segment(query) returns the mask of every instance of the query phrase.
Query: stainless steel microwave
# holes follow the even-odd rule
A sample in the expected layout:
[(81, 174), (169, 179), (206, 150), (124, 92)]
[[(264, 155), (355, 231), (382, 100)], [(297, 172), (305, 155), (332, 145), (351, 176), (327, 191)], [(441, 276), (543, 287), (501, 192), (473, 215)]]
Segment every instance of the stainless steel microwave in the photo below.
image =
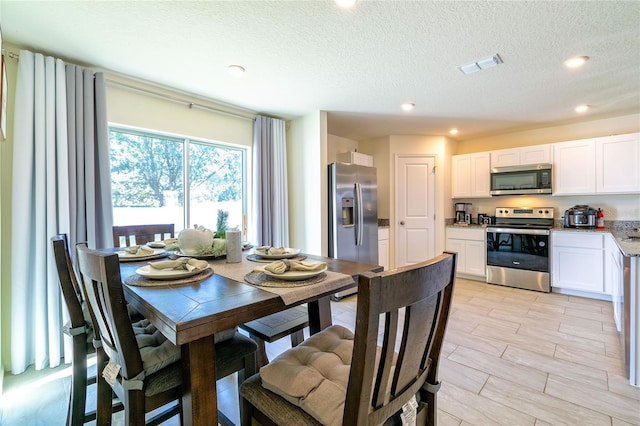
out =
[(551, 164), (532, 164), (534, 165), (512, 166), (495, 168), (491, 169), (491, 182), (490, 191), (491, 195), (514, 195), (537, 194), (552, 194), (552, 168)]

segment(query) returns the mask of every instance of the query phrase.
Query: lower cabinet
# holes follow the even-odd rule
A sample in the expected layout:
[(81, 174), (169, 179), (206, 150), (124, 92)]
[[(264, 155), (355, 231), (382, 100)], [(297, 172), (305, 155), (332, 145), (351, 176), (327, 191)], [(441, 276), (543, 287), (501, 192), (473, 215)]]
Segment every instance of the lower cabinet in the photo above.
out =
[(385, 271), (389, 269), (389, 228), (378, 228), (378, 261), (379, 265), (383, 266)]
[(453, 251), (458, 253), (457, 268), (457, 274), (468, 276), (485, 281), (486, 277), (485, 269), (486, 267), (486, 253), (485, 232), (485, 228), (464, 228), (448, 227), (446, 230), (446, 251)]
[(611, 290), (605, 284), (604, 260), (605, 254), (604, 239), (609, 234), (601, 233), (580, 232), (570, 231), (554, 231), (552, 237), (552, 251), (553, 255), (552, 276), (552, 287), (594, 293), (611, 295)]
[(605, 253), (605, 288), (606, 292), (611, 294), (615, 324), (618, 331), (622, 331), (623, 311), (623, 289), (624, 265), (623, 254), (616, 244), (613, 236), (608, 235), (605, 241), (606, 252)]

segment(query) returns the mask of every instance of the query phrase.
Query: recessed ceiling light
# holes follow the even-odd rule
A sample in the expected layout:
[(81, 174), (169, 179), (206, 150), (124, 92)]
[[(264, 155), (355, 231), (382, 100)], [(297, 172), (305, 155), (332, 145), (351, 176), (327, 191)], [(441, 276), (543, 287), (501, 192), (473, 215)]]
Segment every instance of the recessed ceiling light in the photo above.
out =
[(240, 76), (244, 74), (245, 70), (245, 68), (239, 65), (229, 65), (228, 67), (228, 71), (230, 75), (235, 76)]
[(588, 105), (578, 105), (575, 109), (576, 112), (581, 113), (585, 112), (591, 107)]
[(586, 63), (589, 59), (589, 57), (587, 56), (578, 56), (567, 59), (564, 63), (564, 65), (568, 68), (576, 68), (580, 67)]
[(449, 133), (453, 135), (458, 134), (459, 130), (458, 132), (458, 129), (454, 128), (449, 131)]
[(415, 108), (415, 104), (411, 102), (406, 102), (401, 105), (402, 110), (406, 111), (410, 111), (414, 109)]
[(337, 5), (344, 8), (349, 8), (353, 6), (354, 6), (357, 1), (358, 0), (334, 0)]

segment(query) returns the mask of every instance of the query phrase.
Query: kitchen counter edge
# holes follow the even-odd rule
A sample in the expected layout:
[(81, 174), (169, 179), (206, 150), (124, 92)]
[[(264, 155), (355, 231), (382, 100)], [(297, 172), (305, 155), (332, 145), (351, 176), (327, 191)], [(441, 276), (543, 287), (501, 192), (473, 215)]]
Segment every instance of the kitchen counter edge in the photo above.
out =
[[(614, 228), (596, 229), (574, 228), (566, 228), (562, 226), (556, 226), (551, 229), (552, 232), (568, 232), (591, 233), (604, 233), (611, 234), (614, 238), (619, 249), (620, 249), (624, 256), (631, 257), (640, 257), (640, 239), (629, 240), (630, 236), (638, 234), (631, 228), (626, 228), (620, 229)], [(471, 224), (465, 225), (452, 224), (445, 226), (449, 228), (463, 228), (471, 229), (486, 228), (486, 225)]]

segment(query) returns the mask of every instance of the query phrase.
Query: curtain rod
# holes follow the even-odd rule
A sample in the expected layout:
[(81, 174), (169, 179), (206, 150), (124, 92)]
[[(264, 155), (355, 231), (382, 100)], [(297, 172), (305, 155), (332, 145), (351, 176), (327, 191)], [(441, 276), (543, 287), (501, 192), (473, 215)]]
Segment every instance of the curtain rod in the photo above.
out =
[(258, 114), (252, 113), (247, 113), (245, 114), (232, 112), (217, 108), (181, 99), (165, 94), (148, 89), (138, 87), (117, 81), (111, 80), (107, 78), (106, 83), (113, 86), (140, 93), (176, 103), (185, 105), (191, 109), (195, 108), (205, 110), (251, 121), (253, 121)]

